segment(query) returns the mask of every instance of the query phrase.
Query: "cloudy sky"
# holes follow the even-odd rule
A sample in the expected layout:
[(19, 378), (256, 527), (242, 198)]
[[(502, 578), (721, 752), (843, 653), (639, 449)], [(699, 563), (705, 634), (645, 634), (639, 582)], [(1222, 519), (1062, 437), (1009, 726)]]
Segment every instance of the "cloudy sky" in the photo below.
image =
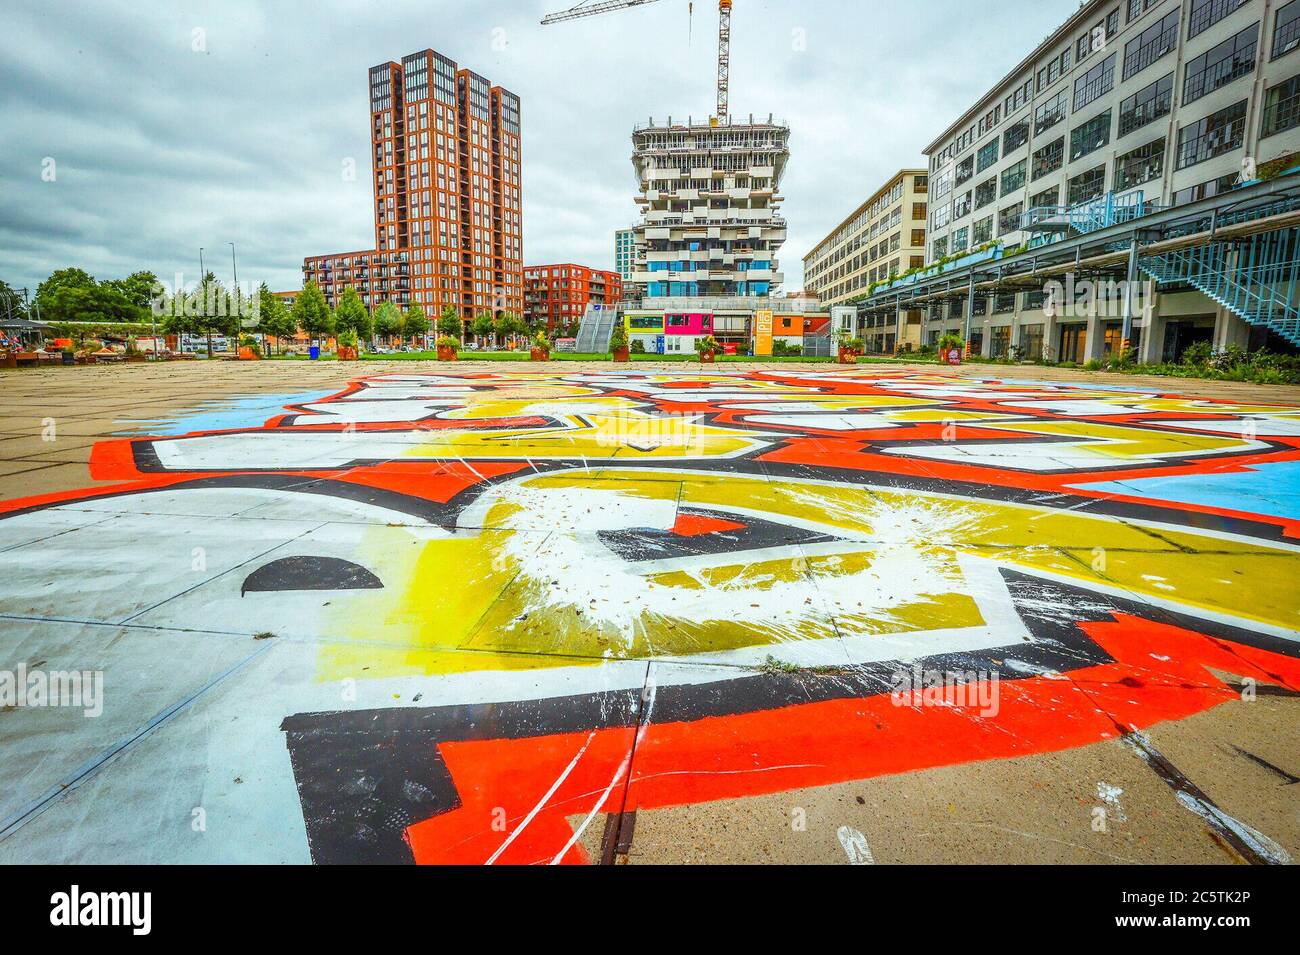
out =
[[(275, 290), (299, 287), (303, 256), (373, 247), (366, 81), (369, 67), (430, 46), (522, 96), (525, 259), (528, 264), (563, 261), (613, 267), (612, 231), (635, 220), (630, 129), (651, 118), (707, 117), (713, 103), (717, 16), (715, 0), (669, 0), (543, 29), (540, 16), (577, 0), (7, 0), (0, 53), (0, 279), (32, 289), (55, 268), (78, 265), (103, 280), (143, 269), (195, 279), (201, 246), (208, 266), (228, 280), (234, 242), (241, 281), (266, 281)], [(733, 17), (731, 104), (733, 115), (773, 113), (792, 127), (791, 156), (783, 188), (790, 237), (780, 256), (790, 290), (801, 287), (801, 256), (896, 170), (920, 162), (924, 146), (1077, 7), (1077, 0), (996, 0), (997, 16), (973, 17), (967, 0), (738, 0)]]

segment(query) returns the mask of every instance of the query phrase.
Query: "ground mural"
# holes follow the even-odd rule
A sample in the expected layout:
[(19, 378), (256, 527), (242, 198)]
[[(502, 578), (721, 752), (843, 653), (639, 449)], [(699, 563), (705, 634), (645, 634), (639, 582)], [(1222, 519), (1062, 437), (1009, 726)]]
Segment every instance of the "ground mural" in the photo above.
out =
[[(1197, 400), (1132, 388), (1096, 388), (1026, 379), (969, 379), (859, 371), (388, 374), (356, 381), (341, 393), (247, 420), (223, 418), (223, 429), (125, 438), (95, 446), (91, 476), (119, 485), (0, 504), (0, 614), (14, 621), (113, 624), (147, 636), (149, 654), (190, 653), (172, 636), (197, 631), (261, 637), (256, 654), (233, 662), (248, 688), (210, 691), (201, 764), (257, 767), (219, 812), (241, 840), (302, 841), (313, 862), (593, 862), (587, 837), (596, 819), (612, 834), (636, 810), (748, 796), (1125, 738), (1157, 760), (1140, 731), (1239, 698), (1242, 681), (1300, 689), (1300, 508), (1300, 407)], [(2, 839), (20, 844), (29, 822), (69, 798), (34, 777), (0, 820)], [(923, 673), (968, 674), (987, 691), (927, 706)], [(1279, 861), (1279, 846), (1202, 812), (1249, 861)], [(290, 792), (302, 817), (277, 827), (249, 806), (281, 805)], [(214, 728), (221, 712), (243, 716), (240, 729)]]

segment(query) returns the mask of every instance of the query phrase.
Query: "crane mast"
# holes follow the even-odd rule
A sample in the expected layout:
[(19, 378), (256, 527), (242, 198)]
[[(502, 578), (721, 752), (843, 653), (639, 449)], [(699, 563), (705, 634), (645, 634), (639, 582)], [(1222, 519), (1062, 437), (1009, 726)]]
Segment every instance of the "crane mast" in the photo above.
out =
[[(731, 16), (733, 0), (719, 0), (719, 31), (717, 77), (717, 111), (714, 122), (725, 121), (729, 110), (729, 83)], [(594, 3), (588, 3), (584, 1), (575, 7), (547, 15), (541, 22), (543, 26), (625, 9), (659, 1), (655, 0), (604, 0)]]

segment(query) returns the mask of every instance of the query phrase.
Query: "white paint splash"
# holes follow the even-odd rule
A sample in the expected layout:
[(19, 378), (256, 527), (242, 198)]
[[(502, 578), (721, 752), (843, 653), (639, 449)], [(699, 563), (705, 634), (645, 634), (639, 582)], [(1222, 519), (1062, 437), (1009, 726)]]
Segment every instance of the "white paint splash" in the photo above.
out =
[(865, 836), (859, 831), (846, 825), (840, 827), (837, 831), (837, 836), (848, 857), (849, 865), (875, 865), (875, 860)]
[(1119, 797), (1125, 792), (1122, 788), (1100, 781), (1096, 788), (1098, 798), (1107, 806), (1113, 819), (1120, 822), (1128, 821), (1124, 812)]
[(1219, 808), (1185, 791), (1180, 790), (1174, 794), (1180, 803), (1215, 828), (1221, 828), (1232, 832), (1257, 854), (1272, 864), (1281, 865), (1289, 865), (1292, 861), (1288, 852), (1275, 841), (1244, 823), (1226, 814)]
[[(631, 562), (604, 545), (597, 532), (630, 529), (670, 530), (676, 519), (676, 501), (644, 498), (620, 490), (534, 487), (516, 483), (498, 488), (492, 509), (504, 504), (511, 508), (505, 527), (555, 530), (540, 547), (528, 534), (512, 534), (503, 542), (499, 559), (519, 571), (519, 582), (536, 602), (529, 611), (573, 608), (593, 624), (615, 632), (630, 646), (646, 619), (675, 618), (698, 622), (726, 622), (763, 631), (779, 641), (834, 635), (831, 618), (888, 619), (897, 607), (915, 603), (926, 594), (950, 592), (960, 583), (960, 571), (931, 548), (960, 533), (957, 508), (934, 502), (899, 505), (869, 498), (863, 511), (845, 513), (845, 520), (868, 525), (869, 530), (848, 533), (829, 522), (816, 528), (847, 539), (831, 545), (778, 546), (750, 552)], [(748, 565), (785, 559), (807, 569), (788, 577), (760, 571)], [(652, 575), (671, 571), (686, 574), (691, 585), (680, 586), (651, 579)], [(847, 569), (841, 557), (862, 551), (871, 555), (869, 565)], [(810, 493), (807, 504), (824, 513), (837, 505)], [(742, 509), (717, 508), (744, 518)], [(735, 573), (715, 573), (723, 567), (740, 569)], [(790, 521), (808, 528), (808, 521)], [(765, 520), (781, 519), (765, 513)]]

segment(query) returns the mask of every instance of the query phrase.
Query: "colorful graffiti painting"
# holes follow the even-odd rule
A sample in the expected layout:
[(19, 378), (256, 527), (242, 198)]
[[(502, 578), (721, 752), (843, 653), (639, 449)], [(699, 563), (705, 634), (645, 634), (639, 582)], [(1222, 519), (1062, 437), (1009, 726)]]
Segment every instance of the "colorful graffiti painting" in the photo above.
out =
[[(589, 834), (641, 810), (764, 794), (960, 763), (1056, 751), (1123, 737), (1207, 710), (1240, 693), (1231, 677), (1300, 690), (1300, 515), (1300, 407), (1191, 400), (1161, 393), (1037, 382), (803, 369), (789, 372), (393, 374), (359, 380), (332, 397), (288, 405), (260, 426), (127, 437), (95, 446), (91, 474), (115, 485), (0, 504), (0, 600), (9, 619), (133, 627), (157, 636), (153, 654), (189, 653), (167, 641), (197, 631), (277, 638), (231, 664), (259, 676), (221, 705), (246, 720), (204, 744), (209, 765), (253, 761), (262, 800), (293, 794), (304, 848), (314, 862), (593, 862)], [(900, 705), (899, 673), (994, 674), (998, 707)], [(1226, 828), (1224, 837), (1250, 861), (1273, 861), (1274, 848)], [(51, 802), (36, 793), (0, 822), (14, 827)], [(255, 840), (266, 820), (246, 808), (229, 814)]]

